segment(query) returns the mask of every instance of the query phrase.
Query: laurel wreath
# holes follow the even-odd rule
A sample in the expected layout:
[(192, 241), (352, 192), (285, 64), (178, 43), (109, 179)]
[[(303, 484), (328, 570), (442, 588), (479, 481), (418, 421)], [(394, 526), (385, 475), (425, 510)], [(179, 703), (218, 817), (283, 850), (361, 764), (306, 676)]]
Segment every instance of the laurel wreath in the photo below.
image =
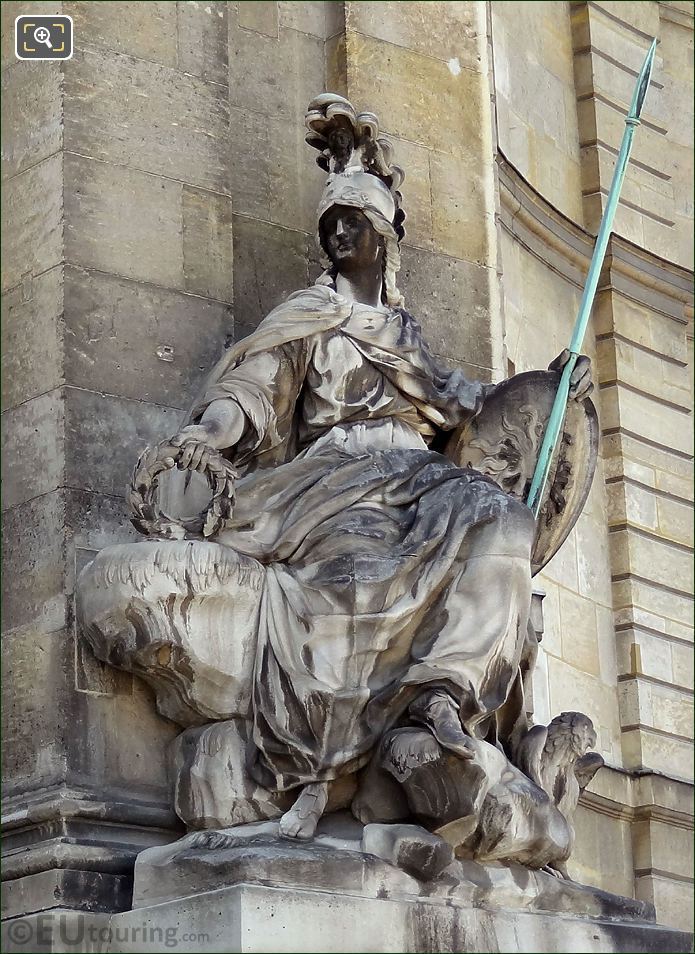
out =
[(239, 472), (217, 451), (207, 446), (208, 462), (204, 472), (213, 495), (208, 508), (192, 519), (176, 519), (163, 512), (159, 506), (157, 490), (159, 479), (163, 473), (173, 469), (177, 464), (184, 449), (165, 441), (146, 449), (140, 456), (135, 466), (127, 496), (131, 521), (138, 531), (149, 537), (179, 540), (188, 535), (211, 537), (230, 524), (235, 495), (234, 484)]

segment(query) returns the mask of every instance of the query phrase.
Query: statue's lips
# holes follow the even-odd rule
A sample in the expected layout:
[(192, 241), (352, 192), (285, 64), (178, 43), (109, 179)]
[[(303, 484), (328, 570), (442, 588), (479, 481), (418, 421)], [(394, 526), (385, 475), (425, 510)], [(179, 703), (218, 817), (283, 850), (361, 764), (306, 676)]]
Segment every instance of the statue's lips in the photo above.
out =
[(349, 242), (344, 244), (339, 244), (334, 247), (334, 253), (339, 255), (343, 255), (355, 252), (355, 247), (353, 243)]

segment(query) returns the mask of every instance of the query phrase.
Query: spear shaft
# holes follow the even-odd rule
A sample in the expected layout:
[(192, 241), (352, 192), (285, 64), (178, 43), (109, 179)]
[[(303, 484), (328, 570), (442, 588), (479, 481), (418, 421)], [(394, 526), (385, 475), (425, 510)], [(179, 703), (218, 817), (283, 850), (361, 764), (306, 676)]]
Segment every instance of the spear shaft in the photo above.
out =
[(570, 389), (570, 379), (578, 358), (590, 316), (603, 263), (629, 159), (635, 129), (639, 124), (639, 118), (649, 85), (657, 43), (656, 37), (652, 42), (638, 77), (629, 112), (625, 121), (626, 125), (604, 212), (600, 225), (569, 348), (570, 356), (563, 368), (561, 378), (546, 429), (526, 502), (537, 518), (542, 503), (553, 457), (563, 423)]

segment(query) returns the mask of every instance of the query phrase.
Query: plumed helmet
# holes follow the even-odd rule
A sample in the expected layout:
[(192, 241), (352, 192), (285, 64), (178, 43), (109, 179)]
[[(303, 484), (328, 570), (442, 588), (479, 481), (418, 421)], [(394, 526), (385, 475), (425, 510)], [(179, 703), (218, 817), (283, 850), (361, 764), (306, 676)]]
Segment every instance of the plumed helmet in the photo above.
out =
[(398, 189), (404, 178), (403, 170), (392, 162), (392, 144), (379, 134), (378, 118), (372, 113), (356, 113), (351, 103), (339, 94), (325, 93), (311, 101), (304, 120), (309, 131), (305, 140), (320, 152), (316, 162), (328, 175), (317, 213), (317, 242), (324, 255), (320, 225), (323, 215), (334, 205), (344, 205), (360, 209), (383, 238), (385, 247), (384, 286), (387, 303), (393, 306), (402, 305), (402, 297), (396, 286), (395, 276), (400, 267), (399, 244), (405, 234), (404, 226), (405, 214), (401, 207), (402, 198)]

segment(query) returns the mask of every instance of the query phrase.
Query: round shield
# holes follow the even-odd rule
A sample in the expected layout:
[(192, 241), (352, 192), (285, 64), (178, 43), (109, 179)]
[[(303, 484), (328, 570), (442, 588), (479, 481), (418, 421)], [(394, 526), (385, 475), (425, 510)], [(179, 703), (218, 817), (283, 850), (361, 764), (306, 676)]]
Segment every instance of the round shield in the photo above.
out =
[[(486, 400), (478, 416), (452, 433), (444, 452), (459, 466), (472, 468), (491, 477), (502, 489), (522, 501), (526, 500), (546, 426), (560, 379), (560, 373), (552, 371), (532, 371), (519, 374), (501, 383)], [(536, 536), (532, 553), (532, 574), (537, 574), (558, 550), (577, 521), (588, 496), (597, 461), (599, 434), (596, 410), (590, 399), (581, 402), (569, 400), (560, 439), (556, 447), (537, 522)]]

